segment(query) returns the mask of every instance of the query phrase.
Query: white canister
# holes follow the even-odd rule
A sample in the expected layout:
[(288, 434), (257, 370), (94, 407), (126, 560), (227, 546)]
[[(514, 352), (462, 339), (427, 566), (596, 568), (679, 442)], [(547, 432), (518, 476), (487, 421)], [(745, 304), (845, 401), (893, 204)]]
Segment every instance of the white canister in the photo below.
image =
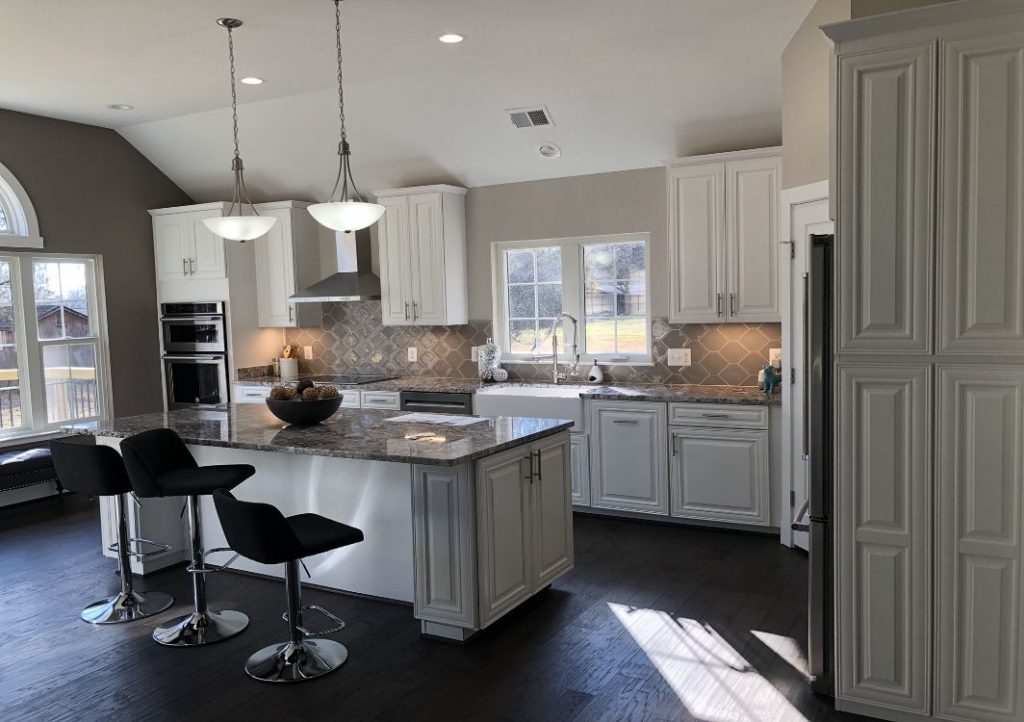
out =
[(279, 358), (280, 374), (280, 378), (283, 380), (295, 380), (298, 376), (298, 358)]

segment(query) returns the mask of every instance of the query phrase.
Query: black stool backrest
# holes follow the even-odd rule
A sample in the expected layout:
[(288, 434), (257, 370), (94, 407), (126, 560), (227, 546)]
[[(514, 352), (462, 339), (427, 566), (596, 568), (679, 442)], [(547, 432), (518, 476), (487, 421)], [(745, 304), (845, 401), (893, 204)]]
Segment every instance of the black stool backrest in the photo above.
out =
[(218, 489), (213, 492), (214, 503), (228, 544), (232, 550), (252, 560), (266, 564), (282, 563), (303, 557), (302, 547), (285, 517), (278, 509), (270, 504), (237, 500), (228, 490)]
[(111, 496), (132, 492), (132, 487), (120, 454), (114, 448), (69, 440), (52, 440), (50, 444), (51, 457), (61, 484), (67, 489), (91, 496)]
[(170, 429), (154, 429), (130, 436), (122, 440), (120, 446), (131, 483), (138, 495), (144, 497), (157, 497), (165, 495), (159, 481), (159, 477), (169, 472), (185, 469), (194, 469), (198, 467), (194, 458), (177, 433)]

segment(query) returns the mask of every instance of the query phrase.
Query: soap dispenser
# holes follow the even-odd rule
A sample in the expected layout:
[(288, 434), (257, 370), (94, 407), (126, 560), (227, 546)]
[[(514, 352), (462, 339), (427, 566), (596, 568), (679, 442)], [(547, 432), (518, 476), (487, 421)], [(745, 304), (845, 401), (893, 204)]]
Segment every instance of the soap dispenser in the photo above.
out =
[(604, 378), (603, 372), (598, 365), (596, 359), (594, 359), (593, 364), (588, 374), (588, 381), (592, 383), (601, 383)]

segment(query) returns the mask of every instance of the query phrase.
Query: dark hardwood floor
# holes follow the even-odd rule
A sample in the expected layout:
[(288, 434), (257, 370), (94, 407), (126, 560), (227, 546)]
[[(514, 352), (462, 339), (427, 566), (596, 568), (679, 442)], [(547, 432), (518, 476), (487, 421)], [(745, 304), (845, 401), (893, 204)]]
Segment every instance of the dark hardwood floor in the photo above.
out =
[(177, 603), (163, 615), (128, 625), (93, 627), (78, 619), (80, 607), (117, 589), (114, 561), (101, 557), (97, 505), (74, 495), (0, 511), (0, 720), (314, 720), (702, 720), (708, 722), (774, 722), (865, 719), (833, 712), (829, 701), (811, 695), (802, 672), (805, 628), (806, 558), (766, 537), (582, 516), (575, 518), (576, 569), (526, 606), (463, 648), (421, 640), (411, 607), (310, 590), (304, 597), (336, 611), (350, 626), (334, 637), (349, 647), (349, 661), (339, 672), (313, 682), (282, 687), (249, 680), (241, 665), (252, 651), (285, 638), (283, 584), (236, 574), (216, 574), (208, 580), (211, 603), (245, 611), (251, 626), (237, 637), (207, 648), (168, 650), (149, 638), (156, 623), (184, 612), (191, 605), (189, 577), (180, 566), (139, 580), (138, 586), (174, 593)]

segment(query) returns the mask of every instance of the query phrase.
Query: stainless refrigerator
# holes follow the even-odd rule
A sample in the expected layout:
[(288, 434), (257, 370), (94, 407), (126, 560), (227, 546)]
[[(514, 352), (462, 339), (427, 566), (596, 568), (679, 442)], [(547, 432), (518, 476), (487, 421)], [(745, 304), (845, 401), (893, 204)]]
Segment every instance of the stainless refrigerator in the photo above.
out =
[(793, 524), (794, 530), (809, 532), (809, 612), (807, 655), (812, 688), (816, 693), (834, 696), (833, 615), (833, 529), (831, 525), (833, 500), (833, 367), (832, 344), (833, 294), (833, 235), (811, 235), (809, 271), (805, 278), (804, 295), (804, 312), (806, 352), (804, 381), (806, 385), (803, 440), (805, 462), (808, 466), (808, 502)]

